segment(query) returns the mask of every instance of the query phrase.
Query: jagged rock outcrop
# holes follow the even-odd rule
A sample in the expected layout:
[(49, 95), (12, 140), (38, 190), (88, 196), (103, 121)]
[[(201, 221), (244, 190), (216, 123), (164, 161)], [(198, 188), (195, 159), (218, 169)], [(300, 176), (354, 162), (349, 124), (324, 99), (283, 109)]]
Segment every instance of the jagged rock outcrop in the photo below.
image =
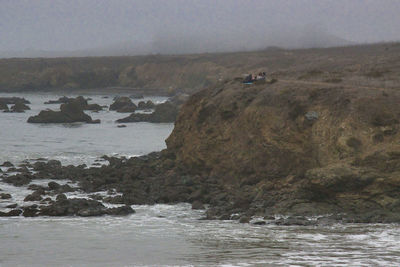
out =
[(29, 117), (28, 122), (31, 123), (69, 123), (78, 122), (95, 123), (99, 123), (99, 120), (94, 120), (88, 115), (83, 112), (83, 108), (85, 105), (85, 100), (79, 97), (71, 101), (60, 106), (60, 111), (47, 110), (41, 111), (38, 115)]
[(177, 116), (178, 112), (178, 107), (167, 101), (167, 102), (160, 104), (156, 105), (155, 108), (154, 112), (150, 114), (138, 113), (132, 113), (130, 116), (117, 120), (118, 123), (141, 122), (163, 123), (167, 123), (174, 122)]
[(208, 212), (210, 219), (216, 214), (239, 211), (255, 214), (263, 214), (286, 213), (303, 215), (308, 214), (347, 213), (363, 214), (363, 221), (376, 221), (400, 213), (400, 92), (392, 90), (380, 90), (364, 88), (322, 87), (314, 85), (286, 85), (278, 82), (272, 85), (256, 85), (248, 87), (232, 82), (216, 88), (210, 88), (193, 95), (183, 106), (176, 121), (174, 131), (167, 140), (167, 151), (173, 155), (175, 165), (188, 174), (215, 177), (231, 199), (230, 204), (226, 205), (227, 201), (218, 200), (213, 203), (225, 203), (224, 207), (218, 210), (218, 204)]

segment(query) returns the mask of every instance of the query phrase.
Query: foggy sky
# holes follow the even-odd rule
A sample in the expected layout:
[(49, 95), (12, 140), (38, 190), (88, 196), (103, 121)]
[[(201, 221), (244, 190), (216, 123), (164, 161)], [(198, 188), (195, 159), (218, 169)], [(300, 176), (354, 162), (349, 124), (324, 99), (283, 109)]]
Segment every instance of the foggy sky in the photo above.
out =
[(47, 51), (95, 51), (111, 55), (113, 50), (123, 54), (136, 53), (181, 53), (226, 51), (260, 49), (269, 46), (298, 47), (327, 46), (345, 44), (349, 41), (353, 43), (364, 43), (400, 40), (400, 1), (395, 0), (239, 0), (21, 0), (0, 0), (0, 51), (42, 50)]

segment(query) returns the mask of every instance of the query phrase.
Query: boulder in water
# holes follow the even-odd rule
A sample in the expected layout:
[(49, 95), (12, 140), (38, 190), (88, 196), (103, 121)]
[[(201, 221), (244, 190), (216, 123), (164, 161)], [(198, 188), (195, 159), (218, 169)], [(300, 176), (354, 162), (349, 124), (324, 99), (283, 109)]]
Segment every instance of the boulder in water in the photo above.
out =
[(64, 123), (83, 122), (90, 123), (94, 122), (91, 117), (83, 112), (83, 108), (85, 99), (78, 98), (65, 104), (61, 104), (60, 111), (47, 110), (41, 111), (38, 115), (29, 117), (28, 122), (31, 123)]
[(30, 110), (30, 107), (25, 104), (22, 102), (18, 102), (16, 103), (11, 107), (10, 112), (21, 113), (25, 112), (25, 110)]
[(116, 98), (114, 103), (110, 105), (110, 110), (114, 110), (118, 112), (124, 112), (126, 113), (133, 112), (135, 111), (137, 107), (136, 106), (131, 100), (129, 97), (119, 97), (117, 98)]

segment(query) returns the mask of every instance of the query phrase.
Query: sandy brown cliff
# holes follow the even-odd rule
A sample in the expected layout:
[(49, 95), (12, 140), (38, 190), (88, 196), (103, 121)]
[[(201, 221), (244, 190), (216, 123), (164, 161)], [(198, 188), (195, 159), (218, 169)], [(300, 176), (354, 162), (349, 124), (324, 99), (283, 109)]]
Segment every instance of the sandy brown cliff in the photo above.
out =
[[(182, 109), (176, 123), (173, 133), (167, 140), (168, 151), (173, 153), (176, 157), (177, 166), (186, 172), (214, 177), (220, 182), (231, 197), (233, 208), (252, 210), (251, 215), (255, 213), (283, 213), (300, 214), (353, 213), (382, 218), (382, 214), (390, 214), (395, 217), (400, 211), (400, 91), (392, 89), (366, 88), (309, 83), (278, 82), (272, 85), (244, 85), (238, 82), (230, 82), (204, 90), (192, 96)], [(371, 218), (363, 218), (371, 222)]]

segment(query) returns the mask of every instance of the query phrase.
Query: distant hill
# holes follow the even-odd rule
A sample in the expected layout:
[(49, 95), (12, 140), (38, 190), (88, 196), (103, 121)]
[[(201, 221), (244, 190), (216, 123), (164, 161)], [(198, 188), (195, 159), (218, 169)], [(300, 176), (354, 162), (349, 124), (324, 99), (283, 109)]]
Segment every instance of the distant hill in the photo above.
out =
[(30, 49), (19, 51), (0, 51), (0, 58), (14, 58), (12, 57), (25, 58), (42, 57), (46, 58), (61, 57), (88, 57), (111, 56), (128, 56), (158, 54), (183, 54), (232, 52), (261, 50), (266, 47), (279, 47), (289, 49), (301, 48), (332, 47), (338, 46), (353, 45), (354, 43), (334, 35), (313, 29), (293, 30), (290, 33), (271, 30), (265, 32), (249, 31), (236, 32), (235, 34), (222, 33), (217, 35), (212, 38), (195, 34), (177, 38), (176, 36), (166, 33), (155, 36), (154, 40), (150, 42), (137, 42), (129, 41), (117, 43), (112, 45), (95, 47), (90, 49), (65, 51), (50, 51), (34, 49)]

